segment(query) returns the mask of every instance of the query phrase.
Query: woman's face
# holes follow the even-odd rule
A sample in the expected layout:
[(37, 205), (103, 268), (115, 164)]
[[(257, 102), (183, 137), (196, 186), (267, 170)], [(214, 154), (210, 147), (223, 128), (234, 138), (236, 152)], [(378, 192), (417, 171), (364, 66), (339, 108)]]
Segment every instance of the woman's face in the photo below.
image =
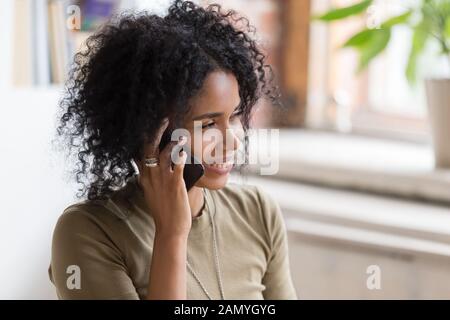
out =
[(231, 169), (234, 165), (237, 150), (241, 144), (244, 136), (244, 132), (241, 121), (241, 117), (238, 110), (240, 104), (240, 100), (238, 83), (233, 74), (222, 71), (214, 71), (207, 76), (203, 85), (200, 91), (191, 101), (191, 108), (185, 119), (184, 127), (189, 133), (187, 146), (190, 146), (193, 154), (197, 159), (201, 160), (205, 168), (205, 172), (201, 179), (195, 184), (198, 187), (204, 187), (210, 189), (219, 189), (225, 186)]

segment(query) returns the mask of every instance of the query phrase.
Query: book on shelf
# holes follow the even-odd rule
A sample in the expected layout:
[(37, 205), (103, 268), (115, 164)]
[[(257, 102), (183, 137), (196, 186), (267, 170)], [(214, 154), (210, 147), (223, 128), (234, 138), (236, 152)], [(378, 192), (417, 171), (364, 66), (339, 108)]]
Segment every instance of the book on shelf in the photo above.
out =
[(34, 84), (48, 85), (51, 81), (50, 72), (50, 62), (49, 47), (48, 28), (47, 23), (48, 19), (47, 0), (32, 0), (33, 8), (32, 9), (34, 13), (32, 21), (33, 25), (33, 30), (34, 36), (32, 36), (33, 42), (32, 44), (34, 48), (33, 62)]
[(32, 0), (14, 0), (14, 13), (13, 26), (14, 30), (13, 37), (13, 66), (12, 83), (16, 86), (25, 86), (33, 84), (33, 75), (32, 38), (31, 29), (32, 31)]
[[(18, 86), (60, 84), (64, 82), (76, 52), (82, 49), (88, 36), (114, 13), (121, 1), (106, 0), (14, 0), (13, 5), (14, 16), (13, 25), (13, 48), (12, 84)], [(72, 5), (77, 5), (81, 10), (81, 30), (71, 30), (70, 26), (71, 12), (68, 7)]]
[(69, 59), (68, 37), (65, 22), (65, 7), (63, 1), (55, 0), (48, 2), (48, 25), (50, 44), (51, 78), (53, 83), (63, 83)]

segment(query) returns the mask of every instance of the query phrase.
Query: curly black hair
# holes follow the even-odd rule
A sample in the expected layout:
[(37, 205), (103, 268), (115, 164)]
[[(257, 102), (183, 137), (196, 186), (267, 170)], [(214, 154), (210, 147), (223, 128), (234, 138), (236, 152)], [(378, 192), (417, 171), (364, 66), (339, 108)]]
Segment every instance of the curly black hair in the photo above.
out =
[(278, 87), (274, 85), (272, 68), (265, 63), (266, 56), (253, 37), (255, 30), (246, 18), (231, 10), (225, 12), (217, 3), (203, 8), (190, 1), (175, 0), (170, 6), (166, 15), (162, 17), (145, 11), (118, 14), (87, 39), (85, 49), (75, 55), (64, 90), (64, 94), (59, 103), (61, 113), (58, 117), (57, 137), (63, 137), (64, 149), (75, 150), (78, 159), (77, 167), (74, 171), (77, 183), (83, 185), (76, 197), (80, 198), (86, 195), (89, 200), (103, 199), (122, 186), (135, 172), (131, 159), (141, 159), (143, 154), (142, 146), (153, 138), (164, 117), (171, 116), (179, 123), (190, 107), (187, 101), (199, 91), (208, 73), (218, 69), (231, 72), (238, 81), (244, 132), (248, 131), (252, 108), (263, 94), (274, 103), (279, 103)]

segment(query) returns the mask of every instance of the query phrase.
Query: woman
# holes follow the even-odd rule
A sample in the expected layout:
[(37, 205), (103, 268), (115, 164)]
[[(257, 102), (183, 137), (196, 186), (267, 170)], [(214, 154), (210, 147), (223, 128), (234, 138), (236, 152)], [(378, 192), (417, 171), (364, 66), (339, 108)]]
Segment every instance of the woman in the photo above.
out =
[[(248, 129), (252, 109), (262, 93), (276, 99), (269, 83), (270, 68), (264, 62), (265, 57), (248, 34), (250, 28), (246, 19), (240, 18), (233, 12), (223, 12), (217, 4), (202, 9), (191, 2), (175, 1), (164, 18), (149, 14), (125, 15), (110, 23), (88, 39), (86, 51), (77, 54), (62, 104), (63, 112), (58, 130), (59, 135), (66, 138), (70, 149), (77, 148), (79, 166), (76, 172), (77, 182), (83, 184), (82, 195), (87, 195), (87, 199), (67, 207), (57, 222), (53, 235), (51, 264), (49, 270), (50, 279), (55, 285), (60, 299), (296, 299), (289, 268), (286, 233), (279, 207), (271, 198), (256, 186), (226, 183), (236, 154)], [(188, 192), (183, 179), (183, 171), (187, 158), (186, 151), (178, 152), (178, 161), (172, 161), (175, 147), (190, 146), (193, 155), (202, 160), (205, 170), (204, 174)], [(160, 151), (159, 146), (162, 134), (171, 122), (185, 129), (186, 137), (170, 143)], [(201, 132), (213, 129), (223, 134), (223, 141), (210, 141), (202, 137), (196, 140), (194, 121), (201, 121)], [(213, 144), (215, 163), (207, 162), (197, 146), (204, 150)], [(220, 149), (220, 159), (215, 154)]]

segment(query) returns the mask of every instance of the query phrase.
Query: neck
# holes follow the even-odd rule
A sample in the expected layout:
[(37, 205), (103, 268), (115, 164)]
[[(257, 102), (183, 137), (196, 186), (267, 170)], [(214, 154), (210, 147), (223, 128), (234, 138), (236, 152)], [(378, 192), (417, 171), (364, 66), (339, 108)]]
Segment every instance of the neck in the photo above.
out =
[(201, 210), (203, 207), (205, 199), (204, 200), (203, 192), (202, 188), (194, 186), (188, 191), (188, 193), (189, 203), (192, 215), (192, 218), (196, 218), (201, 215)]

